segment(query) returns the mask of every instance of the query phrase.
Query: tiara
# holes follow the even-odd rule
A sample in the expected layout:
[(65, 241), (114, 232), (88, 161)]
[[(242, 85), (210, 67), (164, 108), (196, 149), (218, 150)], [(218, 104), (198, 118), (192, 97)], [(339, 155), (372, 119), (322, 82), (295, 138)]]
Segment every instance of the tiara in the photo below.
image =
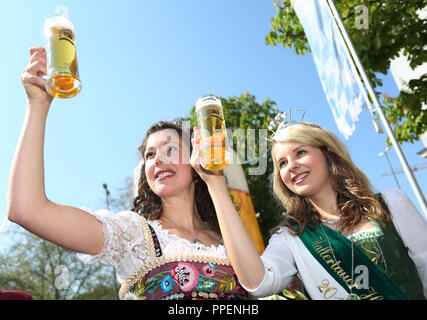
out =
[[(279, 132), (286, 128), (296, 124), (300, 124), (303, 123), (303, 119), (306, 112), (305, 108), (301, 110), (293, 110), (289, 109), (286, 113), (286, 111), (278, 114), (275, 117), (269, 124), (267, 128), (269, 132), (271, 132), (270, 138), (271, 137), (273, 137), (279, 134)], [(292, 119), (292, 113), (297, 113), (298, 115), (298, 112), (302, 112), (302, 115), (300, 115), (300, 120)]]

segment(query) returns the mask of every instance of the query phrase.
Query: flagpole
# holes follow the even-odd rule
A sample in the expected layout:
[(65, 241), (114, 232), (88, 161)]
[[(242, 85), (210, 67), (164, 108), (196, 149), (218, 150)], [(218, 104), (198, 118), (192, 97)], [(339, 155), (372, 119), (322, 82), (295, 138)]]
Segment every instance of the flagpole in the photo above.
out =
[(427, 216), (427, 210), (426, 201), (414, 175), (408, 164), (406, 159), (394, 135), (394, 133), (380, 105), (369, 80), (367, 77), (363, 67), (355, 50), (344, 26), (336, 8), (333, 0), (327, 0), (328, 3), (333, 15), (347, 45), (348, 50), (350, 51), (351, 55), (364, 82), (371, 98), (389, 137), (401, 163), (405, 173), (420, 205), (424, 215)]

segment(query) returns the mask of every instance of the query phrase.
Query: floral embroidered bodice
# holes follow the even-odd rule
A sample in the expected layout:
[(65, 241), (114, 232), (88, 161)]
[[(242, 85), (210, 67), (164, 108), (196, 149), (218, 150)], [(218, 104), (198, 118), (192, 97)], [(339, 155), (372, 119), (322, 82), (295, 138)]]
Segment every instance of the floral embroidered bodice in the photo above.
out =
[[(95, 255), (77, 253), (78, 258), (88, 264), (99, 262), (115, 267), (117, 278), (122, 286), (122, 291), (121, 299), (135, 299), (139, 297), (129, 291), (135, 283), (136, 294), (141, 294), (139, 298), (156, 299), (165, 298), (182, 298), (194, 295), (193, 290), (202, 298), (220, 299), (237, 298), (240, 293), (240, 285), (236, 279), (224, 246), (206, 246), (200, 243), (193, 243), (174, 234), (163, 228), (157, 220), (146, 220), (133, 211), (124, 211), (115, 213), (105, 209), (94, 211), (84, 207), (82, 209), (96, 217), (103, 224), (104, 245), (101, 251)], [(141, 279), (146, 275), (148, 280), (157, 274), (159, 275), (146, 283), (147, 289), (143, 288), (145, 281)], [(160, 295), (152, 295), (154, 286)], [(189, 287), (193, 291), (186, 291)]]
[(247, 293), (240, 285), (228, 259), (222, 259), (194, 254), (165, 256), (162, 253), (161, 247), (153, 227), (147, 224), (143, 224), (144, 232), (146, 236), (146, 241), (149, 245), (149, 262), (129, 278), (122, 287), (120, 291), (120, 296), (123, 300), (125, 297), (134, 298), (142, 300), (166, 300), (177, 299), (181, 300), (190, 299), (194, 300), (201, 299), (247, 299)]

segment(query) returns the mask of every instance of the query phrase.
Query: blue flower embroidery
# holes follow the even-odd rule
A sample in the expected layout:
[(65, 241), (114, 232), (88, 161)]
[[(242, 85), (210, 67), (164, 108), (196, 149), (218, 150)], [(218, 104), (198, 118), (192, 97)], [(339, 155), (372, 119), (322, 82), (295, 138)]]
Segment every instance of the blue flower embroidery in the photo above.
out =
[(172, 277), (168, 275), (164, 277), (160, 285), (161, 289), (165, 292), (166, 292), (170, 291), (173, 287), (174, 283), (174, 281)]

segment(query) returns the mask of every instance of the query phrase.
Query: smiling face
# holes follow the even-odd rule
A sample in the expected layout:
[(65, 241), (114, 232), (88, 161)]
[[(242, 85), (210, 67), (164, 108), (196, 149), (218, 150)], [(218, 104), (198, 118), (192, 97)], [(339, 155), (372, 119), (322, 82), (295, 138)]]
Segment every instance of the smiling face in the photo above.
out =
[(144, 154), (145, 166), (145, 173), (147, 181), (152, 191), (161, 198), (176, 196), (180, 194), (184, 191), (188, 191), (192, 184), (193, 178), (193, 170), (189, 163), (190, 155), (190, 151), (186, 148), (182, 146), (181, 138), (175, 130), (167, 129), (153, 133), (148, 137)]
[(326, 190), (331, 188), (331, 184), (329, 178), (329, 171), (326, 159), (320, 148), (315, 147), (296, 142), (277, 142), (274, 147), (275, 157), (275, 161), (281, 180), (290, 191), (301, 196), (306, 196), (310, 198), (314, 198)]

